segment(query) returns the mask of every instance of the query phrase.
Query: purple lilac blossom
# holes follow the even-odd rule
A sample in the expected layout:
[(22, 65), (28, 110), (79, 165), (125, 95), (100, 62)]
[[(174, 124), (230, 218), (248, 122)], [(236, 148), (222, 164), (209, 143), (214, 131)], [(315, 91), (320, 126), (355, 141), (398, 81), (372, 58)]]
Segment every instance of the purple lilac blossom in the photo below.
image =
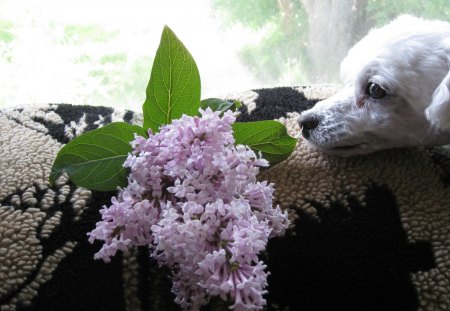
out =
[(236, 310), (261, 310), (266, 302), (263, 296), (266, 292), (267, 278), (266, 266), (257, 256), (265, 250), (269, 237), (283, 235), (289, 224), (287, 213), (273, 205), (273, 185), (266, 182), (258, 182), (256, 177), (260, 167), (268, 166), (268, 162), (243, 145), (234, 145), (232, 128), (235, 118), (233, 112), (226, 112), (222, 115), (209, 109), (200, 110), (201, 117), (183, 116), (171, 124), (162, 126), (159, 133), (149, 132), (149, 139), (137, 135), (132, 143), (133, 151), (123, 165), (130, 169), (127, 187), (111, 200), (112, 205), (101, 210), (102, 219), (89, 234), (89, 241), (100, 240), (105, 242), (95, 257), (108, 262), (117, 251), (126, 251), (133, 246), (149, 246), (151, 258), (172, 269), (173, 292), (176, 296), (175, 301), (186, 310), (197, 310), (208, 301), (210, 296), (217, 296), (230, 303), (230, 308)]

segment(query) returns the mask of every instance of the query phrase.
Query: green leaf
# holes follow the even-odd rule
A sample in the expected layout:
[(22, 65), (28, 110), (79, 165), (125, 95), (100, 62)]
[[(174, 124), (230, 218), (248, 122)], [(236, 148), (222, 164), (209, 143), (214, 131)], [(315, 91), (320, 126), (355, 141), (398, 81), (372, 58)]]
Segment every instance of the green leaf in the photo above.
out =
[(127, 170), (122, 166), (128, 155), (132, 150), (130, 143), (134, 138), (135, 133), (141, 136), (147, 137), (144, 129), (138, 126), (129, 124), (122, 122), (116, 122), (86, 133), (85, 133), (74, 139), (67, 144), (59, 151), (52, 168), (50, 175), (50, 183), (54, 184), (55, 180), (61, 175), (66, 172), (72, 182), (79, 186), (93, 190), (104, 191), (109, 191), (116, 190), (118, 186), (122, 187), (127, 185)]
[(235, 141), (235, 144), (243, 144), (248, 146), (255, 151), (261, 152), (263, 157), (272, 165), (285, 160), (293, 151), (296, 145), (297, 140), (288, 135), (286, 128), (279, 121), (267, 120), (269, 121), (247, 122), (237, 122), (233, 124), (233, 128)]
[(174, 119), (178, 119), (184, 114), (193, 116), (197, 114), (200, 103), (200, 92), (201, 86), (199, 72), (195, 62), (192, 56), (182, 43), (175, 35), (169, 27), (165, 26), (161, 38), (160, 44), (156, 54), (146, 92), (146, 99), (143, 105), (144, 121), (144, 129), (150, 128), (156, 133), (161, 125), (169, 124)]
[(235, 111), (241, 107), (242, 105), (239, 101), (235, 101), (231, 102), (226, 100), (215, 98), (207, 98), (209, 99), (205, 99), (200, 102), (200, 107), (204, 110), (209, 107), (210, 108), (214, 111), (226, 112), (224, 111), (229, 110)]

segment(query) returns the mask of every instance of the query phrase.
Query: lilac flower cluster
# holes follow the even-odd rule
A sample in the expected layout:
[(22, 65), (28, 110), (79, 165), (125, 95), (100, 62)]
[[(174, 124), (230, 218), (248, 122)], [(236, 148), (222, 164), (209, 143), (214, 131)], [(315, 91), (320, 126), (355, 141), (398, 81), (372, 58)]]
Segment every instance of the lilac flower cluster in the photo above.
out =
[(234, 146), (232, 125), (235, 120), (233, 113), (227, 112), (221, 117), (219, 113), (208, 109), (200, 111), (201, 117), (184, 116), (161, 128), (158, 134), (149, 133), (149, 138), (137, 137), (132, 141), (133, 151), (123, 165), (131, 170), (128, 186), (120, 191), (117, 197), (112, 197), (112, 206), (101, 209), (102, 219), (88, 236), (92, 243), (95, 239), (104, 241), (103, 247), (94, 257), (108, 261), (118, 250), (125, 251), (131, 247), (144, 245), (149, 247), (151, 256), (161, 264), (172, 268), (173, 291), (177, 301), (184, 309), (197, 310), (208, 301), (210, 296), (218, 296), (231, 303), (231, 310), (260, 310), (264, 306), (268, 272), (263, 262), (257, 257), (265, 248), (269, 238), (283, 234), (289, 223), (287, 215), (278, 206), (273, 207), (273, 186), (265, 182), (258, 182), (256, 178), (260, 167), (267, 166), (268, 162), (243, 145)]

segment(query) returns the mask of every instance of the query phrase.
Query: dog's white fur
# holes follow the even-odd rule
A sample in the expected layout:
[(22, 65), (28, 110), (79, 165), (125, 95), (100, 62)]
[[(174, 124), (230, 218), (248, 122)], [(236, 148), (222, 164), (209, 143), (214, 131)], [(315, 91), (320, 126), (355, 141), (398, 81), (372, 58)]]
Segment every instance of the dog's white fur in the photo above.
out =
[[(306, 136), (310, 145), (326, 152), (344, 156), (368, 153), (383, 149), (398, 147), (421, 145), (440, 145), (450, 143), (450, 23), (438, 21), (429, 21), (406, 15), (398, 18), (386, 26), (372, 31), (352, 48), (341, 64), (341, 79), (345, 87), (334, 96), (318, 103), (311, 109), (302, 113), (299, 122), (313, 118), (320, 121)], [(376, 99), (369, 96), (367, 86), (369, 82), (378, 84), (388, 93), (384, 98)]]

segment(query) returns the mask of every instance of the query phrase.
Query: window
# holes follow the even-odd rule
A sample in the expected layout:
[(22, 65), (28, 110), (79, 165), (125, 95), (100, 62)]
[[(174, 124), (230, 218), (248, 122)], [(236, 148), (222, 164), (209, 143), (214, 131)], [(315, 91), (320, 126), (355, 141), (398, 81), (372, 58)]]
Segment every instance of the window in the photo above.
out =
[(192, 53), (197, 62), (202, 80), (202, 98), (226, 94), (230, 92), (262, 87), (337, 82), (339, 63), (349, 47), (367, 33), (371, 27), (383, 25), (400, 13), (410, 13), (428, 18), (450, 19), (450, 2), (446, 0), (423, 1), (351, 0), (320, 1), (308, 0), (191, 0), (132, 0), (128, 1), (106, 0), (0, 0), (0, 107), (20, 104), (53, 103), (64, 103), (111, 106), (139, 110), (145, 98), (145, 90), (154, 56), (164, 23), (169, 25)]

